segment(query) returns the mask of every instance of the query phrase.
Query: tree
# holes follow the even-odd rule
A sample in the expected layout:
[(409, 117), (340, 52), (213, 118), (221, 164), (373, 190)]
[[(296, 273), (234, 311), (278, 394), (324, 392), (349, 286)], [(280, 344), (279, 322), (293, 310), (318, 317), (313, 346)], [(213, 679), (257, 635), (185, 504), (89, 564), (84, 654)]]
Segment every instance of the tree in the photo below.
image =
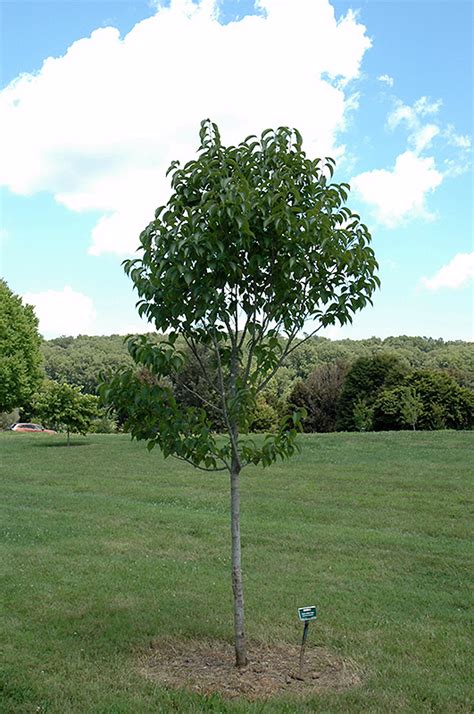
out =
[(68, 384), (51, 381), (45, 381), (43, 387), (35, 396), (33, 400), (33, 409), (42, 421), (55, 428), (65, 428), (67, 432), (67, 445), (70, 446), (70, 432), (79, 433), (85, 435), (88, 431), (94, 418), (98, 416), (98, 397), (82, 393), (80, 388)]
[(423, 411), (423, 403), (414, 387), (404, 387), (403, 389), (401, 401), (401, 414), (405, 423), (411, 426), (412, 430), (416, 430), (416, 425)]
[(259, 394), (256, 399), (254, 411), (249, 416), (249, 431), (257, 433), (262, 433), (273, 432), (277, 426), (278, 422), (278, 414), (275, 408), (270, 404), (267, 401), (263, 394)]
[(362, 432), (368, 431), (372, 430), (373, 424), (373, 407), (368, 405), (366, 399), (358, 396), (354, 401), (352, 414), (353, 424), (356, 430)]
[(42, 360), (40, 349), (41, 338), (38, 333), (38, 321), (34, 313), (32, 306), (23, 304), (20, 297), (14, 294), (8, 287), (5, 281), (0, 280), (0, 412), (6, 412), (22, 406), (26, 403), (43, 379)]
[[(155, 218), (140, 235), (142, 256), (123, 263), (139, 294), (138, 313), (147, 317), (168, 339), (154, 344), (144, 336), (129, 339), (128, 348), (137, 365), (144, 365), (160, 379), (180, 372), (186, 361), (186, 353), (176, 345), (180, 335), (200, 366), (209, 391), (201, 406), (179, 406), (171, 389), (139, 378), (135, 370), (123, 370), (101, 391), (107, 403), (129, 408), (128, 427), (135, 438), (148, 440), (148, 448), (159, 445), (165, 457), (172, 455), (204, 470), (229, 472), (230, 483), (232, 575), (236, 664), (243, 667), (247, 661), (244, 627), (244, 600), (241, 561), (240, 510), (240, 473), (247, 464), (267, 465), (293, 454), (300, 416), (297, 412), (281, 421), (276, 431), (257, 444), (246, 434), (257, 399), (285, 359), (303, 340), (296, 339), (309, 317), (318, 325), (308, 338), (323, 326), (350, 321), (353, 313), (367, 304), (379, 283), (368, 228), (344, 205), (350, 186), (331, 182), (334, 160), (309, 160), (303, 150), (300, 132), (283, 127), (264, 131), (259, 139), (252, 135), (236, 146), (223, 146), (217, 126), (208, 120), (201, 123), (199, 156), (181, 168), (176, 161), (170, 166), (173, 193), (167, 204), (156, 209)], [(225, 424), (226, 440), (215, 436), (204, 408), (216, 410)], [(199, 356), (204, 349), (217, 380), (211, 378), (206, 364)]]
[(459, 386), (455, 380), (447, 374), (428, 370), (416, 370), (407, 377), (406, 382), (408, 386), (415, 391), (423, 404), (423, 408), (419, 417), (418, 424), (421, 429), (471, 429), (474, 422), (474, 394), (470, 389)]
[(459, 385), (448, 374), (426, 370), (415, 370), (406, 376), (401, 386), (382, 390), (379, 394), (374, 406), (374, 426), (376, 430), (402, 429), (407, 427), (431, 430), (448, 428), (457, 429), (471, 429), (474, 421), (474, 395), (472, 391)]
[(303, 408), (307, 411), (303, 421), (304, 432), (331, 432), (336, 430), (337, 414), (337, 407), (347, 370), (347, 365), (339, 362), (324, 363), (315, 368), (306, 380), (295, 385), (289, 399), (290, 404)]
[[(338, 428), (342, 430), (349, 430), (360, 429), (360, 425), (355, 424), (355, 413), (360, 417), (363, 403), (367, 409), (372, 410), (379, 394), (382, 389), (398, 386), (402, 383), (408, 371), (408, 366), (395, 354), (387, 352), (380, 352), (371, 356), (358, 358), (350, 368), (345, 379), (338, 406)], [(367, 425), (367, 421), (364, 417), (363, 421)], [(356, 413), (354, 411), (357, 402)]]
[(374, 404), (373, 415), (373, 423), (374, 429), (378, 431), (385, 430), (396, 430), (403, 429), (410, 426), (414, 431), (424, 409), (424, 405), (417, 392), (413, 387), (404, 385), (400, 386), (381, 390)]

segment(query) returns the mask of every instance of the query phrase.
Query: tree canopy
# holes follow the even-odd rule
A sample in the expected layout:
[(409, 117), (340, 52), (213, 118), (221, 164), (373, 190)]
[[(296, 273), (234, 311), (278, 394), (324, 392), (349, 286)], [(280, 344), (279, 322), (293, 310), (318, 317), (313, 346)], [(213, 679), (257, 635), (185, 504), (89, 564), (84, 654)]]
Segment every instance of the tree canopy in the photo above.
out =
[(41, 339), (38, 330), (38, 321), (34, 313), (32, 306), (23, 304), (21, 298), (10, 290), (5, 281), (0, 280), (0, 412), (5, 412), (24, 405), (29, 399), (43, 378), (42, 357), (40, 350)]
[(46, 380), (41, 389), (33, 398), (33, 408), (36, 414), (48, 425), (59, 429), (65, 429), (67, 433), (67, 444), (70, 445), (70, 432), (78, 433), (85, 435), (89, 429), (93, 420), (98, 414), (98, 397), (91, 395), (83, 394), (79, 388), (68, 384)]

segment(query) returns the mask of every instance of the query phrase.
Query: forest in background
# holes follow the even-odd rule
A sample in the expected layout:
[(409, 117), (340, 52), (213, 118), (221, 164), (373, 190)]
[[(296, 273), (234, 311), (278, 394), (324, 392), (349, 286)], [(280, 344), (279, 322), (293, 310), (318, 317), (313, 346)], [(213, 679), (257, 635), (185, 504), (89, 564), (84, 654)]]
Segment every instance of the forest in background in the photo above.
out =
[[(319, 431), (418, 428), (471, 428), (473, 420), (474, 390), (474, 344), (461, 341), (446, 342), (441, 339), (421, 337), (398, 336), (384, 339), (338, 340), (316, 337), (307, 340), (292, 352), (256, 403), (254, 417), (250, 427), (254, 431), (271, 430), (276, 421), (290, 411), (293, 406), (304, 407), (307, 413), (304, 423), (305, 431)], [(85, 394), (96, 394), (102, 378), (132, 364), (123, 336), (81, 336), (75, 337), (61, 337), (43, 342), (41, 347), (47, 379), (81, 387)], [(178, 400), (194, 406), (202, 406), (191, 393), (204, 391), (193, 358), (189, 360), (179, 378), (171, 385)], [(221, 426), (214, 418), (215, 429)]]

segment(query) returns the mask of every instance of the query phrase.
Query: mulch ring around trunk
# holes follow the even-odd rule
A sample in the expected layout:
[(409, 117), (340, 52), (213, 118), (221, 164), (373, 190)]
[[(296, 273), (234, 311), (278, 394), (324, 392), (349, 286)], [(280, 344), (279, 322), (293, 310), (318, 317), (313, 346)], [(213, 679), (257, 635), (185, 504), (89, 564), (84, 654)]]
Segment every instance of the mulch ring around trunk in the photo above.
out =
[(245, 668), (236, 669), (234, 647), (227, 642), (207, 640), (180, 640), (164, 638), (151, 641), (149, 652), (143, 653), (140, 658), (140, 672), (155, 682), (172, 689), (182, 689), (203, 695), (217, 694), (226, 699), (240, 698), (252, 701), (286, 695), (294, 697), (308, 697), (319, 692), (342, 690), (359, 684), (361, 680), (360, 672), (353, 661), (343, 659), (320, 647), (307, 646), (304, 661), (303, 678), (299, 679), (299, 660), (300, 648), (293, 645), (268, 645), (253, 643), (248, 648), (249, 663)]

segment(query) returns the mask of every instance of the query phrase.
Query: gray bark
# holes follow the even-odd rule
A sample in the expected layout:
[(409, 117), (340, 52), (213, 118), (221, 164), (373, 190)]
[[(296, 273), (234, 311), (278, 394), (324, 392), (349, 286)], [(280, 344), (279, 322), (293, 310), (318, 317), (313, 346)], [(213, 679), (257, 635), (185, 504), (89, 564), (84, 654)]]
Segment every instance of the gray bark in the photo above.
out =
[(232, 548), (232, 585), (234, 600), (234, 626), (235, 644), (236, 666), (241, 667), (246, 666), (247, 662), (247, 658), (246, 643), (244, 625), (244, 598), (241, 565), (240, 513), (240, 487), (239, 480), (240, 470), (240, 465), (237, 457), (233, 454), (230, 474), (231, 496), (231, 526)]

